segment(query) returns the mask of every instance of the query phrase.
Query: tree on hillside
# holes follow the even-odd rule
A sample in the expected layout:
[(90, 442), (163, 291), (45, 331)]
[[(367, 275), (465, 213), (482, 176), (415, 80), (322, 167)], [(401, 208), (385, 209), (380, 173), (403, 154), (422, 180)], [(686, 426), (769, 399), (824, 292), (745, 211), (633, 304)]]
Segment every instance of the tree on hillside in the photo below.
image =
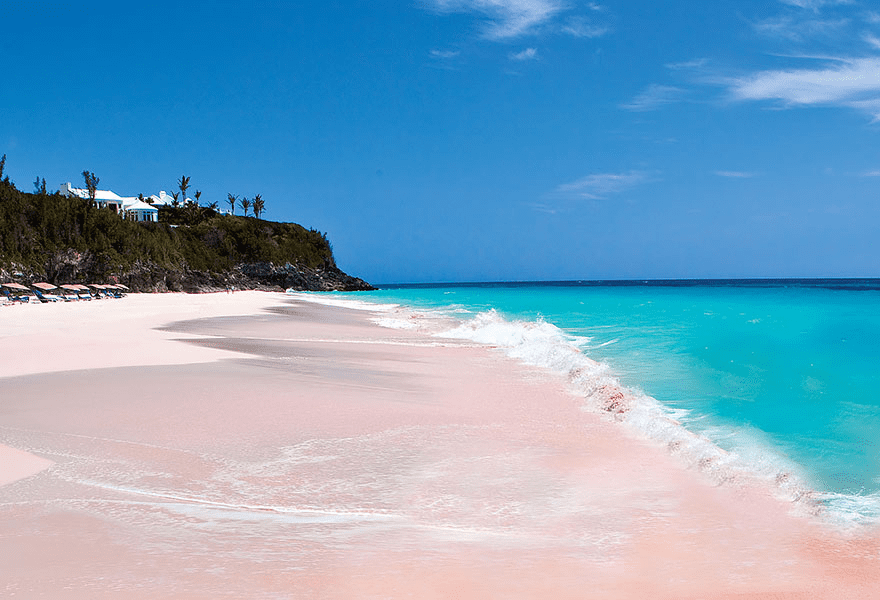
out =
[(6, 158), (6, 154), (3, 154), (2, 158), (0, 158), (0, 181), (4, 180), (3, 179), (3, 175), (5, 168)]
[(257, 194), (253, 199), (253, 212), (256, 218), (260, 218), (260, 216), (264, 210), (265, 203), (261, 196), (261, 194)]
[(172, 204), (175, 208), (180, 206), (179, 197), (179, 192), (172, 192), (172, 196), (173, 200), (172, 199)]
[(38, 175), (34, 183), (34, 194), (40, 194), (47, 195), (47, 189), (45, 177), (41, 179)]
[(230, 214), (234, 214), (234, 210), (237, 202), (237, 196), (234, 195), (230, 193), (229, 192), (227, 200), (230, 206)]
[(243, 196), (240, 201), (240, 204), (243, 210), (244, 216), (247, 216), (248, 210), (249, 209), (251, 205), (251, 201), (245, 196)]
[(181, 201), (185, 202), (186, 198), (187, 191), (190, 185), (190, 178), (184, 175), (178, 180), (178, 184), (181, 194)]
[(90, 201), (94, 203), (95, 201), (97, 186), (100, 180), (95, 174), (90, 172), (86, 170), (82, 174), (84, 178)]
[(198, 204), (200, 200), (201, 192), (200, 190), (197, 190), (194, 195), (195, 199), (195, 202)]

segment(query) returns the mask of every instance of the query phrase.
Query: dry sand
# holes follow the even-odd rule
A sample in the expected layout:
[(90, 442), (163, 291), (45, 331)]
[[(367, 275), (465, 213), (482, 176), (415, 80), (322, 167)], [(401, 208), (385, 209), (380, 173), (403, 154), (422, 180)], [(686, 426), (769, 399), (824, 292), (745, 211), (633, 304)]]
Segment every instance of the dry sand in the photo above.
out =
[(36, 598), (880, 598), (880, 545), (873, 533), (841, 534), (809, 519), (790, 515), (790, 508), (759, 487), (717, 486), (685, 468), (662, 447), (634, 438), (611, 420), (588, 412), (552, 376), (514, 363), (493, 350), (376, 326), (367, 312), (303, 303), (278, 294), (245, 292), (228, 295), (131, 295), (123, 300), (0, 308), (0, 529), (0, 597)]

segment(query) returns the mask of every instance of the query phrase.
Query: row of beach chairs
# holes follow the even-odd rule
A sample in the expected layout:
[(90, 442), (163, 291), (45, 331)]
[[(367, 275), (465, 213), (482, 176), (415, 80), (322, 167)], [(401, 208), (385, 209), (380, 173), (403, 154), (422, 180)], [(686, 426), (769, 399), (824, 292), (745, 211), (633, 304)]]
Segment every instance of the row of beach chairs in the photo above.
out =
[(29, 303), (33, 300), (43, 303), (79, 301), (108, 298), (122, 298), (130, 288), (121, 284), (65, 284), (57, 286), (44, 282), (33, 283), (30, 287), (21, 284), (9, 282), (0, 284), (0, 305), (10, 305), (18, 303)]

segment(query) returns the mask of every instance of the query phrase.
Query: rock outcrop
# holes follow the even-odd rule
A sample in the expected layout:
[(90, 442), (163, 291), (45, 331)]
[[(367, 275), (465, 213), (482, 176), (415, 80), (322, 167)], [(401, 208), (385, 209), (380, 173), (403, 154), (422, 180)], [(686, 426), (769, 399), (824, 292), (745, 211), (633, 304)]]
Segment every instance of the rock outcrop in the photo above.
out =
[(211, 272), (186, 268), (168, 268), (138, 260), (131, 268), (121, 272), (108, 271), (106, 266), (89, 253), (68, 251), (53, 256), (48, 262), (44, 271), (15, 267), (0, 270), (0, 280), (28, 284), (39, 281), (47, 281), (54, 284), (69, 283), (122, 283), (135, 292), (178, 292), (199, 293), (221, 291), (233, 286), (237, 289), (279, 291), (292, 288), (301, 291), (359, 291), (375, 289), (362, 279), (348, 275), (331, 263), (315, 268), (292, 264), (279, 265), (263, 262), (238, 264), (226, 272)]

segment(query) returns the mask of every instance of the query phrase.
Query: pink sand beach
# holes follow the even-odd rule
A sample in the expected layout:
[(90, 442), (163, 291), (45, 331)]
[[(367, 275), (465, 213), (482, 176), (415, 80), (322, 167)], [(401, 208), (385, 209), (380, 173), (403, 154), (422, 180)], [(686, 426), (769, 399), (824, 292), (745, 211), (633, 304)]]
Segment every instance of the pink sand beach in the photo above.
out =
[(14, 598), (458, 598), (791, 599), (880, 597), (880, 536), (875, 532), (841, 532), (795, 510), (759, 484), (719, 485), (681, 463), (667, 448), (637, 437), (609, 416), (588, 412), (554, 375), (517, 363), (490, 348), (377, 325), (369, 311), (321, 305), (275, 293), (130, 295), (120, 300), (0, 308), (0, 596)]

